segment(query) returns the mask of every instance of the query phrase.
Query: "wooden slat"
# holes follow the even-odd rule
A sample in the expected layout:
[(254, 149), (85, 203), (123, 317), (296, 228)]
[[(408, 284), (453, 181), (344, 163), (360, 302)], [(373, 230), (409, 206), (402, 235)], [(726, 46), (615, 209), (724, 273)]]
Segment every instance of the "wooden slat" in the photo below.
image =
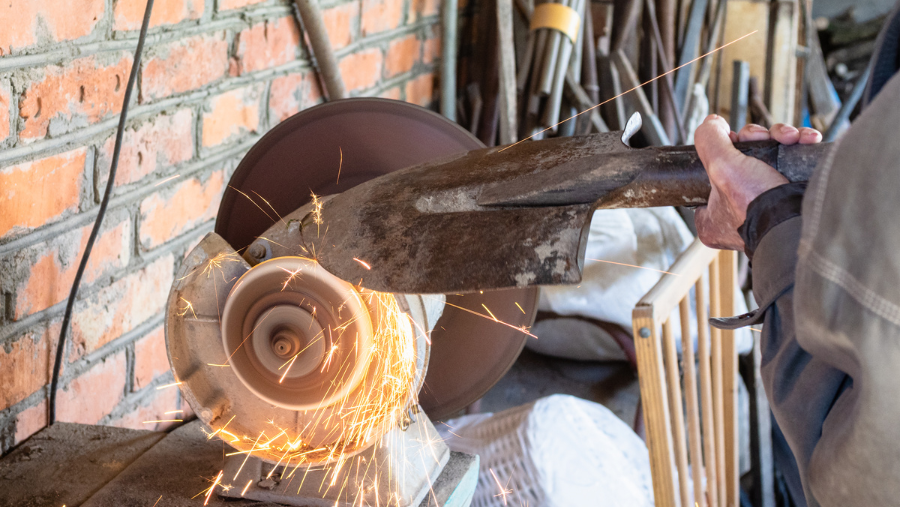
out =
[[(690, 326), (690, 304), (687, 296), (679, 303), (682, 343), (682, 356), (684, 387), (688, 427), (688, 437), (692, 479), (694, 487), (694, 507), (706, 507), (706, 502), (702, 485), (703, 467), (703, 460), (701, 450), (700, 419), (694, 351)], [(700, 310), (699, 305), (697, 309), (699, 315)]]
[(797, 58), (796, 54), (799, 26), (800, 10), (798, 0), (778, 0), (771, 3), (772, 13), (770, 24), (769, 45), (767, 63), (769, 67), (766, 72), (769, 81), (766, 87), (767, 92), (766, 103), (774, 122), (792, 124), (794, 119), (797, 78)]
[[(722, 331), (722, 360), (724, 447), (726, 498), (726, 505), (739, 506), (739, 479), (737, 417), (737, 381), (738, 377), (736, 348), (734, 337), (734, 331)], [(719, 267), (721, 299), (720, 315), (727, 316), (732, 316), (736, 314), (735, 296), (737, 291), (737, 253), (733, 251), (722, 251), (719, 256)]]
[(732, 88), (732, 61), (737, 60), (749, 61), (751, 76), (757, 77), (760, 83), (766, 83), (767, 44), (770, 9), (770, 2), (751, 0), (728, 0), (723, 35), (724, 43), (731, 42), (756, 30), (758, 31), (740, 43), (729, 45), (716, 54), (721, 56), (719, 87), (713, 89), (717, 95), (717, 109), (711, 109), (709, 113), (716, 113), (728, 118), (730, 114), (730, 100)]
[(676, 486), (674, 476), (675, 465), (672, 449), (673, 445), (668, 406), (665, 400), (667, 389), (664, 373), (661, 348), (656, 325), (652, 316), (652, 308), (635, 308), (633, 315), (634, 340), (638, 366), (638, 372), (650, 462), (655, 503), (656, 507), (676, 507)]
[(718, 251), (705, 246), (696, 239), (685, 251), (681, 253), (668, 271), (675, 274), (663, 276), (657, 284), (638, 302), (636, 306), (652, 306), (658, 309), (657, 317), (659, 321), (667, 316), (700, 277), (706, 269), (707, 265), (715, 259)]
[[(667, 318), (663, 324), (663, 347), (667, 382), (668, 386), (668, 397), (676, 463), (678, 475), (680, 505), (687, 507), (691, 505), (688, 484), (688, 466), (684, 417), (682, 406), (683, 399), (680, 380), (680, 373), (676, 348), (674, 341), (671, 319)], [(682, 335), (682, 340), (691, 343), (690, 332), (688, 336)]]
[[(718, 492), (718, 502), (721, 507), (730, 507), (726, 502), (726, 489), (727, 477), (725, 468), (724, 439), (723, 383), (722, 352), (722, 338), (720, 329), (711, 328), (711, 360), (712, 368), (713, 408), (715, 443), (716, 457), (715, 462), (717, 475), (720, 481), (720, 486)], [(710, 265), (709, 271), (710, 303), (710, 315), (715, 317), (720, 316), (719, 269), (718, 257)]]
[(712, 392), (710, 364), (711, 360), (709, 337), (709, 327), (707, 321), (708, 293), (707, 278), (703, 277), (695, 284), (695, 296), (697, 312), (698, 336), (698, 347), (700, 382), (701, 407), (704, 461), (707, 480), (707, 488), (710, 507), (715, 507), (719, 505), (715, 452), (715, 441)]

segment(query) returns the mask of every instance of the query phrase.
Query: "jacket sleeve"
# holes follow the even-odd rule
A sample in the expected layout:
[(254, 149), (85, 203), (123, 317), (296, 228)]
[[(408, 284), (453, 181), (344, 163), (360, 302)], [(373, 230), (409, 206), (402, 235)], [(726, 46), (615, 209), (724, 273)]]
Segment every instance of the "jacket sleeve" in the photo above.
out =
[(731, 329), (761, 323), (761, 374), (772, 412), (794, 456), (796, 467), (792, 463), (781, 467), (786, 474), (794, 470), (799, 472), (799, 478), (790, 478), (789, 483), (801, 483), (809, 506), (819, 505), (808, 492), (807, 477), (809, 459), (821, 433), (824, 420), (847, 379), (844, 373), (813, 357), (798, 344), (795, 331), (794, 306), (794, 285), (802, 223), (801, 206), (805, 184), (786, 184), (766, 192), (753, 201), (748, 208), (747, 219), (739, 231), (744, 239), (747, 253), (753, 264), (753, 293), (759, 308), (747, 314), (728, 319), (712, 319), (715, 326)]

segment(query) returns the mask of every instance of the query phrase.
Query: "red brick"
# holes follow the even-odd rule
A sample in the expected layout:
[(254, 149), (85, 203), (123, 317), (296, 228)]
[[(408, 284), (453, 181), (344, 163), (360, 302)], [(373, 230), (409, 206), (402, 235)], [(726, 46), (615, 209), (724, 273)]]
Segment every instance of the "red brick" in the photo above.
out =
[(10, 125), (10, 114), (11, 90), (8, 81), (5, 80), (0, 83), (0, 143), (9, 136), (11, 130)]
[[(155, 116), (152, 121), (125, 131), (116, 177), (116, 186), (133, 183), (161, 168), (166, 168), (191, 159), (194, 153), (193, 130), (193, 112), (187, 108), (173, 114)], [(98, 165), (100, 169), (99, 188), (105, 188), (114, 148), (115, 136), (111, 136), (99, 150)]]
[(122, 351), (99, 362), (82, 374), (69, 382), (67, 386), (57, 392), (57, 420), (64, 422), (72, 422), (86, 424), (95, 424), (111, 412), (123, 398), (126, 381), (126, 352)]
[(254, 25), (242, 31), (237, 35), (236, 46), (236, 52), (231, 70), (232, 75), (239, 75), (249, 72), (261, 70), (284, 64), (296, 59), (299, 46), (300, 35), (297, 23), (293, 17), (284, 17), (277, 20), (268, 20)]
[(104, 345), (130, 331), (143, 322), (163, 311), (169, 290), (174, 280), (174, 258), (171, 254), (160, 258), (138, 271), (126, 276), (77, 304), (72, 320), (72, 360), (100, 349)]
[[(16, 268), (9, 268), (7, 273), (0, 274), (0, 281), (15, 288), (14, 318), (18, 320), (25, 316), (41, 311), (67, 299), (93, 224), (63, 234), (33, 247), (16, 253), (13, 263)], [(82, 281), (84, 286), (129, 264), (133, 238), (131, 221), (126, 217), (124, 221), (106, 223), (92, 250)], [(13, 280), (6, 280), (7, 275)]]
[(224, 173), (217, 170), (204, 181), (197, 178), (191, 178), (179, 184), (173, 191), (166, 194), (158, 193), (151, 195), (142, 202), (140, 208), (141, 220), (139, 235), (142, 246), (146, 249), (151, 249), (215, 217), (224, 186)]
[(433, 102), (434, 92), (434, 74), (424, 74), (406, 83), (406, 101), (412, 103), (427, 107)]
[[(202, 15), (204, 10), (204, 0), (165, 0), (154, 3), (150, 21), (150, 28), (165, 25), (176, 24), (182, 21), (199, 19)], [(146, 4), (145, 0), (116, 0), (114, 10), (114, 30), (136, 30), (140, 29)]]
[(251, 5), (261, 3), (267, 0), (219, 0), (218, 5), (218, 9), (219, 11), (239, 8)]
[(410, 11), (410, 22), (414, 22), (424, 17), (434, 16), (438, 14), (440, 6), (439, 0), (411, 0)]
[(423, 61), (426, 65), (440, 59), (442, 48), (442, 40), (439, 34), (425, 40), (423, 52)]
[(201, 143), (203, 147), (211, 147), (237, 138), (259, 130), (260, 113), (260, 105), (262, 94), (262, 86), (250, 86), (233, 90), (212, 98), (207, 104), (206, 111), (202, 117), (202, 136)]
[(134, 391), (140, 390), (151, 384), (154, 379), (170, 371), (165, 341), (164, 330), (161, 325), (144, 337), (136, 341), (134, 347), (135, 354), (134, 373)]
[(3, 410), (23, 400), (44, 386), (49, 383), (55, 349), (55, 339), (58, 334), (60, 326), (56, 325), (26, 332), (15, 341), (0, 348), (0, 383), (3, 387), (0, 391), (0, 410)]
[(342, 48), (348, 45), (353, 41), (355, 34), (359, 16), (359, 3), (355, 1), (354, 2), (342, 4), (323, 11), (323, 20), (333, 49), (337, 49)]
[(179, 390), (175, 387), (159, 390), (153, 389), (148, 398), (143, 400), (142, 404), (130, 410), (124, 415), (110, 422), (110, 425), (125, 428), (164, 431), (180, 423), (178, 422), (170, 422), (158, 423), (153, 421), (167, 420), (165, 421), (184, 419), (183, 412), (178, 408), (179, 396)]
[(78, 59), (63, 66), (47, 66), (44, 78), (29, 85), (22, 96), (19, 105), (19, 114), (24, 120), (24, 129), (18, 134), (22, 140), (34, 140), (44, 138), (48, 133), (57, 135), (68, 132), (86, 124), (92, 124), (120, 111), (133, 58), (126, 52), (106, 61), (94, 56)]
[(9, 1), (0, 3), (0, 41), (0, 55), (12, 51), (39, 43), (54, 42), (76, 39), (90, 34), (98, 22), (104, 16), (106, 0), (84, 0), (80, 1), (64, 0), (28, 0), (26, 1)]
[(383, 98), (394, 100), (401, 100), (401, 87), (394, 87), (382, 92), (379, 96)]
[(85, 175), (86, 148), (79, 148), (72, 151), (13, 166), (0, 170), (0, 237), (8, 236), (10, 232), (30, 230), (54, 221), (66, 213), (77, 209)]
[(215, 34), (199, 35), (171, 43), (153, 51), (154, 54), (147, 57), (142, 64), (140, 99), (142, 103), (172, 95), (200, 88), (223, 77), (228, 69), (228, 44), (223, 31)]
[(38, 405), (24, 410), (16, 415), (15, 437), (14, 445), (17, 445), (47, 426), (48, 419), (47, 408), (47, 399), (41, 401)]
[(411, 34), (402, 38), (394, 40), (389, 45), (385, 61), (386, 77), (390, 78), (410, 71), (420, 58), (422, 45), (415, 34)]
[(301, 110), (321, 102), (322, 96), (316, 75), (311, 71), (301, 74), (292, 74), (276, 78), (272, 82), (269, 94), (269, 110), (270, 118), (277, 122), (281, 122)]
[(370, 88), (378, 82), (381, 76), (383, 63), (383, 58), (381, 50), (376, 48), (373, 48), (350, 54), (342, 59), (339, 66), (347, 90), (352, 91)]
[(368, 35), (394, 29), (400, 26), (403, 21), (403, 0), (362, 0), (362, 7), (361, 30), (363, 35)]

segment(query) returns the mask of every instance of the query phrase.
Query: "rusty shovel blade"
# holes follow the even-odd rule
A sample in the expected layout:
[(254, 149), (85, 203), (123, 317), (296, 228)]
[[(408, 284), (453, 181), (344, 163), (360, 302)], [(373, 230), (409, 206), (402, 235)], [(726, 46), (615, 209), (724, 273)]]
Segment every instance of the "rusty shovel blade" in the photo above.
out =
[[(480, 149), (397, 171), (369, 181), (333, 197), (301, 216), (295, 239), (330, 272), (347, 281), (376, 291), (410, 293), (457, 293), (537, 285), (578, 283), (581, 278), (589, 222), (594, 209), (705, 204), (711, 187), (693, 146), (633, 149), (622, 143), (622, 132), (524, 142), (510, 147)], [(767, 162), (794, 181), (807, 180), (830, 145), (782, 146), (773, 142), (739, 143), (742, 152)]]

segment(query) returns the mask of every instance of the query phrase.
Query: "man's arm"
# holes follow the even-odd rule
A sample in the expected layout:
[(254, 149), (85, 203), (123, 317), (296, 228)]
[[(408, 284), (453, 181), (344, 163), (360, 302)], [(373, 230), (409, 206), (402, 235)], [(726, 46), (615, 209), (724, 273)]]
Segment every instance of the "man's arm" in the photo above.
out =
[(794, 455), (809, 505), (820, 505), (808, 492), (807, 472), (810, 457), (821, 432), (823, 422), (845, 378), (844, 374), (817, 360), (799, 346), (794, 330), (794, 276), (801, 230), (801, 204), (805, 185), (787, 182), (777, 171), (763, 163), (740, 154), (732, 145), (733, 141), (774, 139), (786, 144), (819, 142), (822, 138), (815, 130), (776, 125), (770, 131), (756, 125), (746, 126), (739, 134), (731, 133), (722, 118), (710, 116), (697, 131), (696, 140), (699, 154), (709, 174), (713, 189), (708, 207), (697, 211), (697, 227), (701, 241), (714, 247), (744, 250), (752, 258), (754, 295), (760, 308), (754, 312), (734, 319), (720, 319), (717, 325), (732, 328), (762, 323), (762, 375), (773, 413)]

